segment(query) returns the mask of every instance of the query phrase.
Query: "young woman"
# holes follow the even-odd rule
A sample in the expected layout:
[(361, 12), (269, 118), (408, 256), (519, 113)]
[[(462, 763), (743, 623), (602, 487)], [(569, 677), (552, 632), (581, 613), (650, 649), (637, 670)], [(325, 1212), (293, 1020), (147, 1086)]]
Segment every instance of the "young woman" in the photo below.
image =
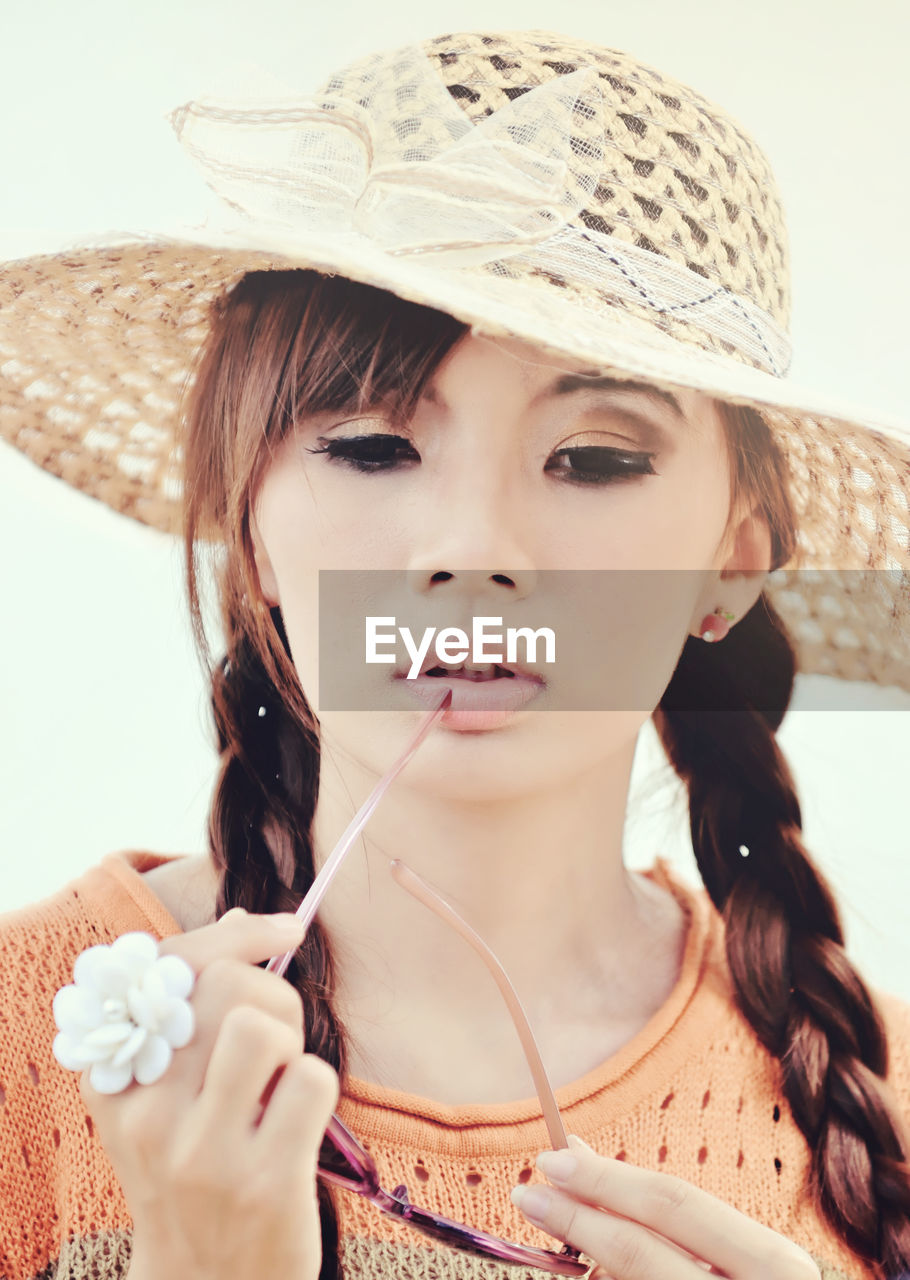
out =
[[(45, 449), (61, 406), (88, 422), (104, 394), (159, 431), (158, 478), (79, 477), (80, 487), (184, 537), (193, 627), (209, 674), (221, 761), (204, 856), (111, 855), (53, 898), (3, 918), (3, 1274), (270, 1277), (573, 1274), (571, 1247), (610, 1278), (891, 1279), (910, 1267), (910, 1179), (904, 1123), (910, 1101), (910, 1015), (896, 998), (870, 991), (845, 954), (837, 905), (803, 844), (795, 783), (776, 742), (800, 656), (818, 664), (822, 608), (807, 586), (808, 617), (794, 642), (771, 574), (782, 568), (906, 568), (910, 438), (828, 415), (781, 381), (788, 297), (785, 247), (773, 185), (760, 152), (712, 103), (631, 58), (563, 36), (524, 32), (447, 36), (365, 60), (333, 76), (320, 100), (241, 111), (191, 103), (177, 127), (224, 193), (257, 219), (247, 249), (132, 246), (14, 266), (10, 294), (69, 323), (91, 298), (115, 324), (82, 319), (80, 333), (103, 333), (122, 361), (99, 393), (100, 348), (68, 349), (77, 395), (36, 391), (35, 372), (12, 378), (21, 420), (40, 411)], [(606, 649), (591, 645), (591, 709), (562, 696), (578, 672), (557, 666), (525, 711), (459, 711), (466, 680), (515, 680), (470, 659), (462, 672), (429, 674), (454, 700), (376, 811), (304, 938), (261, 917), (295, 910), (366, 792), (407, 747), (426, 708), (406, 691), (386, 710), (321, 707), (320, 676), (335, 656), (319, 625), (318, 574), (348, 569), (404, 573), (404, 607), (422, 621), (525, 616), (564, 570), (596, 573), (610, 622)], [(105, 1093), (55, 1060), (51, 1003), (83, 950), (139, 930), (191, 968), (195, 1032), (158, 1079)], [(624, 811), (637, 736), (649, 717), (689, 793), (692, 841), (705, 889), (685, 885), (661, 858), (638, 874), (623, 863)], [(396, 859), (427, 878), (492, 948), (525, 1005), (572, 1144), (554, 1152), (503, 999), (462, 938), (405, 894), (388, 869)], [(373, 1159), (383, 1189), (486, 1236), (473, 1250), (420, 1234), (348, 1189), (328, 1191), (325, 1133), (333, 1108)], [(872, 643), (900, 613), (903, 583), (878, 576), (862, 602), (868, 679), (894, 680), (902, 655)], [(168, 489), (167, 395), (198, 347), (182, 445), (180, 503)], [(201, 612), (200, 556), (214, 544), (225, 655), (213, 661)], [(497, 1261), (488, 1237), (551, 1251), (521, 1263)], [(877, 533), (860, 552), (850, 520), (861, 491)], [(842, 675), (858, 660), (827, 634), (821, 656)], [(395, 674), (378, 665), (363, 686), (386, 696)], [(294, 947), (285, 977), (258, 966)]]

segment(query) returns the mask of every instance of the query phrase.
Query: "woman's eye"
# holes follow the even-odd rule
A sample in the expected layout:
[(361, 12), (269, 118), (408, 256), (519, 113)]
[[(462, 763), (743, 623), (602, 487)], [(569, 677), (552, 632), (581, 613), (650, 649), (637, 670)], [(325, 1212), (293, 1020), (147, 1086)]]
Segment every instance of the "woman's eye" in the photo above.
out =
[[(603, 485), (642, 475), (656, 474), (651, 464), (654, 453), (630, 452), (604, 446), (580, 446), (558, 449), (551, 457), (564, 461), (567, 465), (551, 461), (544, 468), (571, 483)], [(329, 459), (366, 473), (395, 469), (402, 461), (412, 461), (419, 458), (410, 441), (405, 437), (383, 433), (348, 437), (318, 438), (319, 447), (306, 449), (309, 453), (327, 455)]]
[(327, 438), (319, 437), (320, 448), (308, 448), (307, 452), (318, 454), (327, 454), (332, 461), (336, 460), (359, 471), (370, 472), (393, 469), (397, 465), (396, 458), (400, 446), (405, 446), (414, 459), (418, 456), (407, 439), (396, 435), (374, 433), (360, 436)]
[(570, 483), (591, 484), (607, 484), (641, 475), (657, 474), (651, 464), (654, 453), (638, 452), (629, 452), (606, 446), (580, 446), (573, 448), (562, 448), (555, 451), (553, 459), (565, 459), (570, 462), (570, 466), (552, 465), (548, 463), (545, 470), (560, 474)]

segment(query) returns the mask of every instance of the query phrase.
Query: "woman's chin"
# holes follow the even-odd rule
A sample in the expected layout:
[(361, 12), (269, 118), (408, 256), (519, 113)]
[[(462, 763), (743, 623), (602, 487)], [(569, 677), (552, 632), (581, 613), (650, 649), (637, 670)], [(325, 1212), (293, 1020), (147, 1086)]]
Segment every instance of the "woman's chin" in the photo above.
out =
[[(466, 806), (526, 799), (529, 803), (549, 790), (567, 790), (578, 777), (622, 751), (633, 750), (644, 717), (637, 713), (552, 711), (544, 715), (528, 710), (510, 713), (450, 711), (438, 719), (391, 785), (435, 799)], [(373, 782), (384, 776), (410, 744), (425, 712), (412, 710), (383, 712), (325, 712), (321, 722), (323, 752), (362, 769)]]

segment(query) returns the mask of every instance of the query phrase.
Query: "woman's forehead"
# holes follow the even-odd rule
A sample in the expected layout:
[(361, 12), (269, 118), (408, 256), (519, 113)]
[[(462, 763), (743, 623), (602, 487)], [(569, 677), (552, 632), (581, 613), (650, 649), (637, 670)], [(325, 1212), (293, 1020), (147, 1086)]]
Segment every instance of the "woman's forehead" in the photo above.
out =
[[(522, 390), (532, 400), (551, 395), (555, 397), (573, 392), (604, 391), (642, 396), (655, 405), (659, 402), (679, 419), (690, 419), (695, 415), (701, 417), (710, 412), (708, 403), (713, 399), (704, 392), (682, 386), (664, 387), (616, 369), (609, 371), (591, 366), (590, 362), (553, 354), (522, 340), (469, 333), (456, 344), (429, 382), (421, 397), (436, 404), (445, 403), (444, 395), (438, 390), (439, 384), (445, 385), (451, 364), (458, 361), (459, 355), (473, 355), (504, 362)], [(459, 383), (453, 381), (452, 386), (457, 391)]]
[[(596, 367), (585, 361), (553, 353), (522, 340), (469, 332), (455, 345), (430, 383), (445, 375), (447, 364), (470, 351), (480, 354), (488, 353), (495, 359), (498, 355), (513, 365), (522, 383), (527, 386), (541, 384), (559, 386), (564, 380), (567, 387), (584, 386), (583, 380), (591, 379), (591, 386), (614, 385), (622, 389), (637, 390), (656, 386), (641, 377), (611, 366)], [(693, 405), (711, 397), (692, 388), (674, 386), (666, 392), (668, 400), (674, 398), (681, 404)], [(572, 376), (563, 380), (557, 376), (562, 373)], [(579, 378), (579, 383), (575, 385), (573, 378)]]
[(600, 371), (590, 366), (590, 362), (585, 362), (566, 356), (555, 355), (533, 344), (523, 340), (470, 332), (453, 348), (452, 357), (470, 347), (479, 351), (498, 352), (506, 359), (511, 359), (527, 381), (534, 377), (539, 368), (541, 378), (552, 372), (564, 371), (568, 373), (595, 375)]

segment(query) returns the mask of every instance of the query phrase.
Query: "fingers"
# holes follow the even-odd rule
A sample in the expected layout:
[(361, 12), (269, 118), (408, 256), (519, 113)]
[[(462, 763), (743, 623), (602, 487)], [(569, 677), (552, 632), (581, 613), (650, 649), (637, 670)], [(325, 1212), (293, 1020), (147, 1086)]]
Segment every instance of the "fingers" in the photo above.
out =
[(276, 1071), (302, 1055), (301, 1038), (292, 1028), (283, 1023), (279, 1024), (259, 1008), (240, 1004), (227, 1011), (205, 1070), (203, 1086), (198, 1098), (194, 1120), (211, 1132), (214, 1141), (228, 1148), (237, 1148), (240, 1140), (248, 1135), (258, 1117), (260, 1100)]
[[(760, 1222), (756, 1222), (727, 1203), (683, 1179), (598, 1155), (579, 1139), (571, 1135), (569, 1150), (541, 1153), (537, 1166), (560, 1191), (552, 1191), (552, 1221), (538, 1223), (587, 1253), (589, 1245), (576, 1234), (579, 1228), (588, 1236), (592, 1231), (602, 1250), (619, 1250), (621, 1263), (626, 1257), (627, 1272), (617, 1271), (617, 1276), (637, 1276), (640, 1271), (628, 1270), (628, 1258), (641, 1268), (636, 1256), (658, 1247), (673, 1246), (680, 1259), (672, 1264), (678, 1268), (686, 1262), (690, 1268), (679, 1275), (705, 1274), (701, 1263), (738, 1280), (765, 1280), (769, 1274), (780, 1280), (817, 1280), (817, 1269), (806, 1252)], [(601, 1251), (591, 1254), (610, 1271)], [(563, 1235), (567, 1215), (572, 1236)]]
[(236, 1005), (249, 1004), (269, 1013), (298, 1032), (299, 1052), (303, 1053), (303, 1008), (299, 993), (287, 981), (255, 966), (275, 955), (282, 955), (302, 940), (304, 929), (296, 917), (250, 915), (240, 908), (231, 909), (216, 923), (159, 942), (159, 955), (176, 954), (185, 960), (198, 976), (190, 999), (196, 1023), (192, 1042), (175, 1054), (165, 1076), (171, 1086), (196, 1094), (201, 1091), (206, 1068), (225, 1016)]
[[(745, 1249), (762, 1250), (772, 1232), (715, 1196), (677, 1177), (601, 1156), (573, 1137), (570, 1141), (574, 1168), (567, 1178), (558, 1178), (557, 1185), (580, 1199), (651, 1228), (700, 1258), (707, 1258), (725, 1270), (740, 1265)], [(539, 1165), (547, 1177), (556, 1182), (544, 1165), (550, 1162), (545, 1157)]]
[(229, 957), (253, 965), (280, 955), (300, 944), (305, 932), (298, 918), (282, 912), (273, 916), (249, 914), (241, 908), (232, 908), (216, 923), (162, 940), (159, 944), (159, 955), (177, 954), (187, 961), (197, 975), (216, 959)]
[(611, 1214), (578, 1200), (558, 1189), (533, 1185), (515, 1189), (521, 1194), (512, 1197), (529, 1221), (576, 1247), (600, 1266), (612, 1280), (651, 1280), (658, 1275), (663, 1280), (704, 1280), (707, 1266), (637, 1223)]
[[(302, 1172), (310, 1178), (315, 1171), (325, 1131), (339, 1098), (339, 1078), (330, 1065), (314, 1055), (304, 1055), (293, 1060), (282, 1075), (274, 1091), (257, 1133), (255, 1143), (276, 1163), (276, 1172), (286, 1179), (299, 1178)], [(309, 1160), (300, 1159), (303, 1153), (308, 1153)]]

